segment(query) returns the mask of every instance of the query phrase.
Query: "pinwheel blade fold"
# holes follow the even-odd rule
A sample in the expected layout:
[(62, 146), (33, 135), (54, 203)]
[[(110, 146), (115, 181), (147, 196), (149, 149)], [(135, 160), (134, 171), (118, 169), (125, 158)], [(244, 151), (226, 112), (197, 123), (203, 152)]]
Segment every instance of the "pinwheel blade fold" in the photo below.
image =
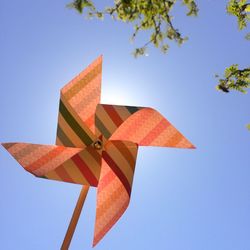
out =
[(61, 94), (59, 107), (58, 124), (56, 144), (59, 145), (80, 147), (87, 146), (91, 144), (95, 138), (95, 119), (96, 105), (100, 103), (101, 87), (102, 63), (102, 56), (100, 56), (91, 64), (70, 82), (61, 89)]
[[(136, 143), (140, 146), (156, 146), (165, 147), (188, 148), (194, 148), (194, 146), (165, 118), (157, 111), (151, 108), (140, 108), (120, 125), (115, 131), (110, 138), (112, 140), (125, 140), (130, 141)], [(135, 106), (130, 108), (136, 108)]]
[(80, 148), (72, 148), (61, 146), (51, 145), (47, 145), (24, 143), (4, 143), (2, 144), (5, 148), (20, 164), (25, 170), (33, 174), (38, 177), (45, 177), (48, 172), (55, 170), (59, 167), (66, 161), (78, 153), (83, 150)]
[(110, 139), (115, 131), (129, 118), (135, 113), (142, 108), (140, 107), (124, 106), (116, 105), (98, 104), (96, 110), (95, 120), (96, 126), (96, 132), (97, 136), (99, 135), (103, 135), (106, 140)]
[[(71, 158), (62, 163), (59, 167), (49, 172), (45, 176), (50, 179), (79, 184), (95, 187), (97, 187), (99, 179), (101, 168), (101, 154), (97, 151), (91, 146), (87, 147), (71, 157)], [(60, 175), (57, 174), (60, 173)]]
[(130, 198), (135, 166), (138, 148), (137, 144), (125, 141), (108, 141), (102, 154), (103, 158), (102, 163), (101, 173), (99, 183), (97, 190), (97, 200), (96, 217), (94, 237), (93, 246), (97, 244), (113, 226), (119, 219), (125, 211), (128, 206)]

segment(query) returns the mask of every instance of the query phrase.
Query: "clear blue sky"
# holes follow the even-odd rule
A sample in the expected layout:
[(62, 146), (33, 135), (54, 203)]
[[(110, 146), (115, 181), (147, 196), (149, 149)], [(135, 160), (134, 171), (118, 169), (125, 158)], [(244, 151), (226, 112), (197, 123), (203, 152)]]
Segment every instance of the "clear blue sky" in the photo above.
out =
[[(167, 56), (154, 49), (149, 50), (149, 56), (135, 60), (131, 55), (134, 46), (129, 43), (132, 27), (123, 23), (113, 22), (108, 18), (104, 21), (88, 21), (73, 11), (64, 7), (70, 0), (17, 1), (1, 0), (0, 15), (0, 109), (1, 115), (0, 142), (24, 142), (54, 144), (57, 122), (59, 90), (63, 86), (101, 53), (104, 57), (102, 92), (102, 103), (121, 104), (155, 107), (197, 146), (197, 150), (185, 150), (166, 148), (140, 148), (138, 158), (130, 206), (124, 215), (116, 225), (97, 246), (95, 250), (166, 250), (250, 250), (250, 134), (244, 126), (250, 122), (249, 110), (250, 96), (237, 93), (223, 94), (215, 90), (216, 81), (214, 75), (233, 63), (239, 63), (241, 67), (249, 66), (250, 43), (243, 39), (246, 32), (238, 32), (235, 18), (225, 14), (226, 1), (207, 0), (198, 2), (200, 10), (199, 18), (189, 18), (184, 15), (185, 8), (179, 5), (175, 12), (174, 22), (182, 33), (189, 36), (189, 41), (180, 48), (173, 43)], [(59, 249), (66, 230), (81, 187), (76, 185), (38, 179), (26, 172), (18, 164), (4, 149), (0, 147), (0, 171), (1, 175), (0, 188), (0, 235), (1, 249), (6, 250), (19, 249), (30, 250)], [(83, 250), (91, 249), (94, 225), (96, 190), (92, 189), (89, 194), (70, 249)], [(144, 35), (139, 36), (136, 45), (142, 44)]]

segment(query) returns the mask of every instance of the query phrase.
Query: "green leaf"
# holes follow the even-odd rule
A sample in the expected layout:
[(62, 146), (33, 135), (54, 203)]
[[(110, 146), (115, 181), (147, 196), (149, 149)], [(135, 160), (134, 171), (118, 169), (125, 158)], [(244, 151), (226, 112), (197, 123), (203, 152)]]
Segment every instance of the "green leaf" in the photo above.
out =
[(234, 64), (229, 67), (225, 69), (224, 76), (224, 78), (220, 78), (219, 81), (219, 83), (216, 88), (219, 90), (227, 93), (231, 91), (231, 90), (235, 90), (245, 94), (246, 92), (247, 94), (247, 89), (250, 88), (250, 67), (243, 69), (239, 69), (238, 64)]
[[(108, 15), (115, 20), (119, 20), (124, 22), (133, 24), (136, 28), (131, 40), (134, 41), (140, 31), (149, 31), (148, 39), (143, 46), (135, 50), (134, 55), (136, 56), (145, 55), (146, 48), (150, 45), (160, 49), (164, 54), (168, 49), (167, 39), (172, 40), (181, 46), (186, 39), (174, 26), (172, 22), (171, 12), (177, 1), (175, 0), (114, 0), (112, 6), (107, 6), (101, 10), (97, 10), (91, 0), (75, 0), (67, 6), (76, 9), (80, 13), (85, 15), (91, 18), (92, 17), (103, 19), (104, 15)], [(182, 2), (188, 9), (187, 16), (195, 16), (198, 12), (198, 8), (195, 0), (182, 0)], [(86, 10), (86, 14), (84, 10)]]
[(246, 39), (250, 41), (250, 33), (247, 33), (245, 37)]

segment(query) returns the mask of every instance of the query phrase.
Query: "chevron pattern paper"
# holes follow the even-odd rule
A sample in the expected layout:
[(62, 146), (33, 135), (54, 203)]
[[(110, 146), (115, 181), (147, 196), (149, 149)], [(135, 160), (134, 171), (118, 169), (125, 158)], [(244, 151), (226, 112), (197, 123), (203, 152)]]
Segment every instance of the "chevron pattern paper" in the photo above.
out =
[(45, 145), (25, 143), (2, 143), (5, 148), (19, 163), (24, 169), (37, 177), (89, 186), (97, 187), (97, 198), (95, 228), (93, 246), (97, 244), (121, 217), (129, 205), (135, 169), (138, 146), (151, 146), (185, 148), (195, 148), (175, 127), (158, 112), (151, 108), (100, 104), (102, 66), (102, 57), (99, 57), (89, 66), (70, 82), (62, 88), (60, 97), (56, 145)]

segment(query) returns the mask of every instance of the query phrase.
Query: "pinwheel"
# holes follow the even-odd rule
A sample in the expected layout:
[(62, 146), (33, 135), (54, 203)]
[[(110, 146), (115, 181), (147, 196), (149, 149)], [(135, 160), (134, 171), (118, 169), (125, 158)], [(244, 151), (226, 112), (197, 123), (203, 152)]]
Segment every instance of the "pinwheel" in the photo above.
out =
[(2, 143), (5, 148), (24, 168), (35, 176), (54, 180), (79, 184), (83, 185), (78, 201), (61, 249), (68, 249), (72, 237), (89, 187), (97, 187), (97, 196), (96, 215), (93, 246), (97, 244), (119, 219), (125, 211), (129, 204), (138, 148), (138, 146), (152, 146), (186, 148), (195, 148), (192, 144), (168, 121), (158, 112), (151, 108), (100, 104), (102, 66), (102, 57), (100, 56), (90, 65), (70, 82), (62, 88), (60, 99), (56, 145), (45, 145), (25, 143)]

